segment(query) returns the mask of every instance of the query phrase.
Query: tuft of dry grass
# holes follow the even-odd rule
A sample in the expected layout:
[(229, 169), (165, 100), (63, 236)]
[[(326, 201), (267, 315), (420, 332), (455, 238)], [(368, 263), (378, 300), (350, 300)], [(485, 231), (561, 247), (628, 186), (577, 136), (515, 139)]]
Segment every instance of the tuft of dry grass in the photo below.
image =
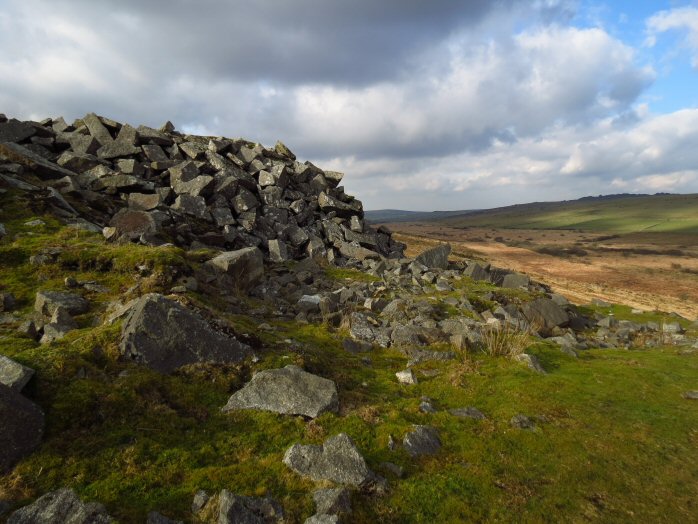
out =
[(503, 356), (512, 357), (521, 354), (530, 345), (530, 341), (528, 332), (519, 330), (507, 322), (502, 325), (492, 325), (484, 327), (481, 333), (483, 350), (490, 356)]

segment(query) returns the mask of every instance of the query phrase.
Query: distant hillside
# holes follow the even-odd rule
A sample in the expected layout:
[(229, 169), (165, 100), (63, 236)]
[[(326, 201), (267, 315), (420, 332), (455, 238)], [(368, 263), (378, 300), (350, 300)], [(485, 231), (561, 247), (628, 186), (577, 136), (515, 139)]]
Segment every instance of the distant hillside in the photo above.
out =
[(365, 211), (364, 215), (366, 220), (371, 223), (392, 222), (403, 222), (422, 221), (437, 220), (453, 216), (461, 215), (472, 212), (467, 210), (451, 211), (442, 211), (422, 212), (401, 210), (385, 209), (381, 210)]
[(629, 195), (625, 194), (596, 197), (585, 197), (580, 200), (556, 202), (539, 202), (471, 212), (439, 219), (444, 223), (458, 227), (492, 227), (518, 229), (570, 229), (626, 233), (643, 231), (656, 232), (698, 233), (698, 194), (680, 195), (663, 194), (649, 195)]

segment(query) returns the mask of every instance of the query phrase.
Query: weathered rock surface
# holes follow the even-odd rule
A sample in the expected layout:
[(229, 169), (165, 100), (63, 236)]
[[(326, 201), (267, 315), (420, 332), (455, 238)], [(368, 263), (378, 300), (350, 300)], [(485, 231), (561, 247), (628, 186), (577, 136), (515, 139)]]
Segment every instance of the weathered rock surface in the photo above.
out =
[(322, 446), (296, 444), (287, 450), (283, 460), (284, 464), (297, 473), (316, 481), (326, 480), (346, 485), (361, 486), (371, 481), (374, 476), (366, 464), (364, 459), (348, 435), (342, 433), (326, 440)]
[(535, 355), (531, 355), (526, 353), (522, 353), (514, 356), (513, 359), (519, 362), (526, 364), (531, 370), (541, 374), (546, 374), (546, 371), (543, 367), (539, 360)]
[(219, 507), (218, 524), (275, 524), (284, 522), (284, 513), (282, 507), (274, 500), (270, 498), (261, 498), (238, 495), (224, 489), (221, 492), (219, 498)]
[(35, 373), (33, 369), (27, 367), (7, 357), (0, 355), (0, 383), (17, 391), (21, 391)]
[(683, 394), (683, 397), (688, 400), (698, 400), (698, 390), (691, 390), (693, 391), (688, 391)]
[(543, 330), (551, 330), (556, 327), (565, 325), (570, 319), (569, 315), (564, 309), (551, 299), (545, 298), (539, 298), (523, 305), (523, 311), (524, 314), (533, 327), (538, 327)]
[(351, 513), (351, 501), (349, 489), (344, 488), (334, 488), (332, 489), (322, 489), (318, 490), (313, 493), (313, 498), (316, 508), (316, 514), (330, 514), (335, 515)]
[(438, 432), (435, 428), (429, 426), (419, 425), (405, 435), (403, 441), (403, 446), (408, 453), (414, 457), (422, 455), (427, 455), (436, 454), (441, 447), (441, 443)]
[(14, 389), (4, 385), (0, 384), (0, 474), (6, 472), (20, 460), (36, 449), (41, 442), (44, 428), (44, 415), (41, 409)]
[(39, 291), (36, 296), (35, 303), (35, 311), (45, 316), (50, 317), (54, 314), (59, 307), (65, 309), (69, 315), (79, 315), (87, 312), (89, 308), (89, 302), (79, 295), (67, 292), (49, 291)]
[(243, 249), (222, 253), (206, 263), (216, 271), (220, 272), (232, 278), (234, 284), (243, 290), (248, 289), (260, 281), (264, 274), (263, 256), (261, 251), (255, 247), (249, 247)]
[(487, 417), (478, 409), (474, 407), (466, 407), (464, 408), (456, 408), (449, 410), (449, 413), (454, 416), (462, 418), (470, 418), (478, 420), (483, 420)]
[(89, 503), (84, 503), (80, 500), (72, 489), (63, 488), (44, 495), (31, 504), (16, 511), (8, 519), (8, 524), (108, 524), (114, 521), (107, 513), (105, 507), (101, 504), (93, 502)]
[(448, 269), (448, 257), (451, 252), (451, 244), (442, 244), (427, 250), (418, 255), (415, 260), (419, 263), (429, 268), (433, 268)]
[(260, 409), (283, 414), (298, 415), (314, 418), (327, 411), (336, 412), (338, 408), (338, 395), (336, 386), (333, 381), (311, 374), (294, 365), (289, 365), (284, 368), (260, 371), (253, 376), (251, 381), (231, 396), (228, 402), (222, 411), (226, 412), (239, 409)]
[(146, 524), (183, 524), (183, 521), (176, 521), (164, 516), (158, 512), (153, 512), (148, 513)]
[(169, 373), (184, 365), (202, 362), (215, 363), (232, 363), (239, 362), (252, 354), (251, 348), (232, 337), (215, 330), (201, 317), (172, 300), (158, 294), (147, 294), (137, 300), (125, 320), (122, 329), (120, 348), (122, 355), (162, 373)]

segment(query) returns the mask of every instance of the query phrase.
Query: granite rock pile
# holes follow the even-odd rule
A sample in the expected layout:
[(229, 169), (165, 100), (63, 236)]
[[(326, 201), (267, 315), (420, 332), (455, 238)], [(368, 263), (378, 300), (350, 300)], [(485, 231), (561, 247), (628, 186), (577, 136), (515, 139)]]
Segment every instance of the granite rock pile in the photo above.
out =
[(252, 247), (259, 247), (268, 259), (279, 262), (309, 256), (357, 258), (401, 257), (404, 246), (392, 239), (389, 231), (384, 228), (373, 230), (364, 222), (362, 203), (346, 193), (340, 184), (343, 173), (323, 170), (309, 162), (302, 162), (280, 141), (271, 149), (247, 140), (188, 135), (176, 131), (170, 122), (158, 129), (141, 125), (136, 127), (90, 113), (70, 124), (62, 118), (23, 122), (0, 115), (0, 177), (7, 185), (35, 193), (35, 201), (76, 226), (102, 232), (109, 241), (129, 240), (154, 245), (172, 242), (184, 247), (209, 246), (230, 250)]

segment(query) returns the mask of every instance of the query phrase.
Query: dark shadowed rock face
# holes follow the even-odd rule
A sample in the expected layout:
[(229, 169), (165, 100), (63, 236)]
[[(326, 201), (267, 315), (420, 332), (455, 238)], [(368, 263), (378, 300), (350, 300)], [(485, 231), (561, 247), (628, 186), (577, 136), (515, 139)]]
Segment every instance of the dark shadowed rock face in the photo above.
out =
[(433, 268), (448, 269), (448, 257), (451, 251), (451, 244), (442, 244), (440, 245), (425, 251), (416, 257), (417, 262), (429, 268)]
[(263, 256), (262, 252), (256, 247), (247, 247), (239, 250), (224, 252), (207, 262), (207, 266), (217, 273), (230, 278), (230, 285), (243, 289), (248, 289), (260, 281), (264, 275)]
[(35, 303), (35, 311), (48, 317), (52, 316), (59, 307), (64, 308), (71, 315), (79, 315), (87, 312), (89, 308), (89, 302), (79, 295), (72, 293), (56, 291), (39, 291), (36, 296)]
[(360, 486), (370, 482), (374, 475), (369, 469), (363, 457), (355, 446), (351, 438), (342, 433), (326, 440), (322, 446), (297, 444), (288, 449), (282, 461), (290, 468), (301, 475), (308, 477), (315, 481), (327, 480), (342, 484)]
[(250, 382), (243, 388), (231, 396), (223, 411), (226, 412), (238, 409), (261, 409), (283, 414), (298, 415), (314, 418), (327, 411), (337, 412), (338, 406), (338, 397), (336, 384), (332, 381), (309, 373), (296, 366), (290, 365), (281, 369), (265, 370), (255, 374)]
[(282, 508), (279, 503), (270, 498), (260, 498), (243, 496), (232, 493), (227, 490), (222, 490), (220, 494), (218, 524), (272, 524), (284, 522), (284, 513)]
[(18, 510), (9, 517), (8, 524), (108, 524), (114, 521), (106, 512), (104, 506), (98, 503), (84, 503), (80, 500), (72, 489), (64, 488), (45, 494), (33, 503)]
[(406, 434), (403, 440), (403, 446), (408, 453), (414, 457), (421, 455), (437, 453), (441, 447), (441, 443), (438, 432), (434, 427), (419, 425), (412, 431)]
[(7, 471), (19, 461), (37, 448), (41, 442), (44, 426), (44, 414), (40, 408), (13, 389), (4, 385), (0, 384), (0, 474)]
[(201, 362), (218, 363), (233, 363), (241, 361), (252, 353), (250, 347), (211, 328), (205, 320), (176, 302), (158, 294), (148, 294), (141, 297), (136, 301), (123, 324), (120, 350), (123, 355), (162, 373), (169, 373), (184, 365)]

